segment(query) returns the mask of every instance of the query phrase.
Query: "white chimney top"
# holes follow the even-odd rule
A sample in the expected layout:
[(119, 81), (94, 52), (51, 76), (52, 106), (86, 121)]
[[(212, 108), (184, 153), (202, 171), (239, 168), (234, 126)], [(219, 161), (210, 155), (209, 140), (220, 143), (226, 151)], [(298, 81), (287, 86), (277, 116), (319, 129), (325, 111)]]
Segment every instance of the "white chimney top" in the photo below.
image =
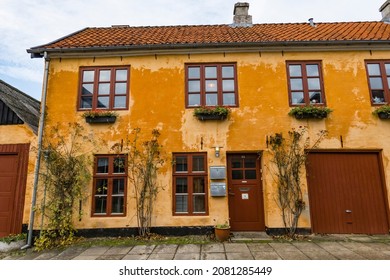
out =
[(390, 22), (390, 0), (388, 0), (380, 7), (379, 11), (381, 12), (382, 16), (382, 21), (386, 22)]
[(250, 27), (253, 25), (252, 20), (252, 16), (248, 14), (249, 7), (249, 3), (245, 2), (239, 2), (235, 4), (233, 14), (234, 14), (232, 27)]

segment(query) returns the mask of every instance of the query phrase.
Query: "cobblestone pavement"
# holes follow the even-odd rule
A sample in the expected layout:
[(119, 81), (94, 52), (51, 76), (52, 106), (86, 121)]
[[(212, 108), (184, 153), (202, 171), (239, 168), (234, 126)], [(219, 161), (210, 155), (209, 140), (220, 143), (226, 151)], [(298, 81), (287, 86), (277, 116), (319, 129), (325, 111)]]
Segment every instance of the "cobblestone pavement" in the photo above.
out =
[(313, 236), (302, 241), (293, 241), (289, 242), (276, 240), (264, 235), (256, 236), (236, 234), (229, 242), (219, 243), (178, 245), (174, 244), (148, 245), (124, 246), (99, 246), (86, 248), (73, 246), (62, 250), (47, 250), (39, 253), (29, 249), (22, 254), (10, 253), (2, 256), (4, 260), (87, 260), (339, 260), (390, 260), (390, 236), (386, 235), (379, 236), (357, 235), (343, 235)]

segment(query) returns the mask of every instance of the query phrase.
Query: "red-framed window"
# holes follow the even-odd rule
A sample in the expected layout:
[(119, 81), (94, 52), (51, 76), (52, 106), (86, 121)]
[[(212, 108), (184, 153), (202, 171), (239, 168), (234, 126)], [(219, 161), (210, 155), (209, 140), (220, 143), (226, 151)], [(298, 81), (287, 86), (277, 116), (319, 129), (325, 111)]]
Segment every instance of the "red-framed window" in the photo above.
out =
[(370, 97), (372, 105), (382, 105), (390, 103), (390, 61), (388, 60), (386, 61), (366, 61), (366, 68), (370, 93)]
[(121, 110), (128, 109), (129, 84), (130, 66), (124, 66), (116, 67), (112, 66), (110, 67), (84, 67), (80, 68), (80, 77), (78, 105), (78, 110)]
[(218, 64), (186, 64), (185, 70), (186, 74), (186, 108), (204, 106), (229, 106), (233, 107), (238, 106), (237, 77), (236, 68), (236, 63), (222, 63)]
[(173, 215), (208, 215), (207, 169), (207, 153), (178, 153), (173, 155), (174, 162), (173, 171)]
[(322, 70), (321, 61), (288, 61), (287, 64), (288, 86), (289, 90), (289, 101), (291, 106), (310, 105), (325, 105), (325, 97), (323, 85)]
[(127, 160), (125, 155), (96, 155), (95, 158), (93, 182), (92, 216), (98, 217), (119, 216), (126, 216), (126, 204), (127, 182)]

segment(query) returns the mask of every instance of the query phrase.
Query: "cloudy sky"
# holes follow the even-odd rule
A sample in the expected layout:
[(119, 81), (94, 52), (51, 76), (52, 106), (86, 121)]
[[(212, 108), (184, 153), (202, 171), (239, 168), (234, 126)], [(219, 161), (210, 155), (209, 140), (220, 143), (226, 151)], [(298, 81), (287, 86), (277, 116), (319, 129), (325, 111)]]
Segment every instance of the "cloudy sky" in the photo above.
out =
[(93, 27), (110, 26), (116, 24), (124, 24), (134, 26), (206, 24), (228, 24), (232, 22), (234, 3), (239, 2), (250, 2), (249, 12), (253, 17), (253, 23), (272, 23), (305, 22), (312, 16), (316, 22), (369, 21), (378, 21), (382, 19), (378, 9), (386, 0), (240, 0), (104, 0), (0, 0), (0, 79), (12, 85), (37, 99), (40, 99), (43, 75), (43, 59), (31, 59), (26, 49), (52, 41), (86, 27)]

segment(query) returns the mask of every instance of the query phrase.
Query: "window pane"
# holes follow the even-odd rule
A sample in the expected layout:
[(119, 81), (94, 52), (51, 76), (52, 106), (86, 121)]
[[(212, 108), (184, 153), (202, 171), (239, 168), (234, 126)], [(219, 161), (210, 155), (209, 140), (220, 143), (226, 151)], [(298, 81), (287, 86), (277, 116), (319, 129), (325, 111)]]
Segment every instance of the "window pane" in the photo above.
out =
[(107, 198), (105, 197), (95, 197), (95, 209), (94, 213), (97, 214), (105, 214), (106, 212), (106, 206)]
[(123, 214), (124, 212), (124, 198), (123, 196), (119, 196), (117, 197), (112, 197), (112, 206), (111, 213), (114, 214)]
[(125, 169), (124, 171), (125, 165), (125, 158), (121, 157), (119, 158), (114, 158), (113, 163), (113, 171), (114, 169), (113, 173), (125, 173)]
[(116, 81), (127, 81), (128, 74), (128, 70), (127, 69), (123, 69), (121, 70), (116, 70)]
[(223, 80), (222, 85), (223, 91), (234, 91), (234, 80)]
[(200, 81), (189, 81), (188, 84), (188, 92), (200, 92)]
[(303, 90), (303, 84), (302, 79), (290, 79), (291, 90)]
[(290, 93), (292, 94), (292, 104), (303, 104), (305, 103), (304, 99), (304, 95), (303, 92), (294, 92)]
[(204, 156), (193, 156), (192, 159), (193, 162), (192, 167), (192, 171), (205, 171), (204, 160)]
[(214, 106), (218, 105), (218, 95), (216, 94), (206, 94), (206, 105), (209, 106)]
[(94, 82), (94, 75), (95, 71), (83, 71), (83, 82)]
[(218, 89), (217, 80), (206, 80), (205, 83), (205, 88), (206, 92), (214, 92), (218, 91)]
[(108, 108), (109, 106), (109, 97), (99, 97), (98, 100), (97, 108)]
[(98, 94), (101, 95), (106, 95), (110, 94), (110, 84), (108, 83), (102, 83), (104, 84), (99, 84), (98, 89)]
[(81, 103), (80, 107), (84, 109), (88, 109), (92, 108), (92, 97), (82, 97), (81, 99)]
[(189, 102), (189, 106), (199, 106), (200, 104), (200, 94), (191, 94), (188, 96)]
[(205, 213), (205, 195), (194, 195), (193, 198), (193, 212), (196, 213)]
[(385, 102), (384, 95), (384, 91), (382, 90), (373, 90), (372, 93), (373, 103), (378, 104), (383, 103)]
[(107, 195), (108, 185), (108, 179), (96, 179), (95, 194), (96, 195)]
[(234, 78), (234, 67), (232, 66), (223, 66), (222, 69), (222, 77), (225, 78)]
[(110, 81), (111, 70), (101, 70), (99, 73), (99, 81), (103, 82), (106, 81), (104, 82)]
[(382, 75), (380, 73), (380, 68), (379, 64), (368, 64), (367, 66), (369, 75), (372, 76), (378, 76)]
[(185, 156), (176, 156), (175, 160), (176, 172), (181, 172), (188, 171), (187, 157)]
[(188, 196), (186, 195), (176, 195), (176, 199), (175, 204), (176, 202), (176, 208), (175, 212), (178, 213), (187, 213), (188, 211)]
[(205, 181), (204, 177), (200, 177), (198, 178), (194, 178), (193, 181), (193, 193), (205, 193)]
[(227, 94), (223, 94), (223, 105), (226, 106), (232, 105), (236, 105), (235, 96), (235, 94), (233, 93), (229, 93)]
[(114, 108), (126, 108), (126, 96), (116, 96), (114, 99)]
[(176, 178), (176, 193), (188, 193), (188, 189), (187, 178), (185, 177), (183, 178)]
[(301, 77), (302, 75), (301, 65), (289, 65), (289, 69), (290, 77)]
[(92, 95), (93, 93), (93, 84), (83, 84), (82, 89), (82, 95)]
[(217, 67), (213, 66), (208, 66), (210, 67), (205, 67), (205, 78), (217, 78)]
[(238, 157), (237, 158), (233, 158), (232, 161), (232, 168), (242, 168), (242, 159)]
[(319, 76), (319, 72), (318, 65), (314, 65), (316, 64), (312, 65), (306, 65), (307, 76)]
[(309, 92), (310, 102), (312, 104), (319, 104), (323, 103), (321, 96), (321, 93), (319, 92)]
[(256, 170), (245, 170), (245, 179), (256, 179)]
[(381, 78), (372, 78), (368, 79), (370, 80), (370, 85), (371, 89), (383, 89), (383, 85), (382, 80)]
[(254, 158), (245, 158), (244, 163), (245, 168), (256, 168), (256, 159)]
[(112, 194), (115, 195), (123, 195), (124, 193), (125, 179), (121, 178), (122, 179), (113, 179), (113, 185)]
[(127, 90), (127, 83), (116, 83), (115, 86), (115, 94), (126, 94)]
[(238, 180), (243, 179), (243, 171), (241, 170), (233, 170), (232, 173), (232, 177), (234, 180)]
[(97, 161), (97, 171), (95, 172), (100, 173), (108, 173), (108, 158), (98, 158)]
[(200, 67), (189, 67), (188, 70), (188, 78), (193, 79), (200, 79)]
[(309, 78), (308, 81), (308, 86), (309, 90), (317, 90), (321, 89), (320, 84), (320, 79), (318, 78)]
[(386, 74), (387, 75), (389, 76), (390, 74), (390, 64), (385, 64)]

